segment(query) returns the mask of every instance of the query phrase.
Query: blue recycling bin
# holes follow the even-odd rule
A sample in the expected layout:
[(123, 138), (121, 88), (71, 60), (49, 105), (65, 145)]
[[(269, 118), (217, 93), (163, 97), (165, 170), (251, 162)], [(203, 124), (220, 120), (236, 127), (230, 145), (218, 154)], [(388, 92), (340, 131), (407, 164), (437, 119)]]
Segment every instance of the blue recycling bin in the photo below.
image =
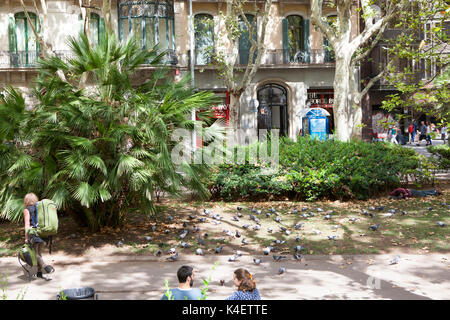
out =
[(305, 115), (302, 119), (303, 129), (303, 135), (310, 135), (314, 139), (318, 139), (322, 141), (327, 140), (329, 133), (329, 118), (328, 120), (329, 113), (325, 110), (321, 108), (312, 108), (307, 111)]

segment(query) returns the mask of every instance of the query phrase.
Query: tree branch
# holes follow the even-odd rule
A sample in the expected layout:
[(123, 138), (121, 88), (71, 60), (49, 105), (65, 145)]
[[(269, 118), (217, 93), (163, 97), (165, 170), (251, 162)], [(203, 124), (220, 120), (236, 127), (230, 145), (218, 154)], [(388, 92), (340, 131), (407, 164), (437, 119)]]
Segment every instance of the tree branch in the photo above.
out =
[(311, 0), (311, 20), (313, 24), (317, 26), (330, 42), (333, 48), (334, 49), (336, 41), (337, 41), (337, 36), (335, 32), (330, 26), (328, 23), (323, 20), (323, 13), (322, 8), (323, 4), (323, 0)]

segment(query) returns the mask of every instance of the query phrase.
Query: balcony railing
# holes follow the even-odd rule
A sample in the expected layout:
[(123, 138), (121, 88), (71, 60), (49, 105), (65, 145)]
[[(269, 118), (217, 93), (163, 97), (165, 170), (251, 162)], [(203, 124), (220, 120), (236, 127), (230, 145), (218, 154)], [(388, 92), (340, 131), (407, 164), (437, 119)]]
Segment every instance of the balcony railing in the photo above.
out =
[[(11, 68), (30, 68), (37, 67), (37, 62), (39, 55), (39, 53), (35, 51), (24, 51), (14, 52), (4, 51), (0, 51), (0, 69)], [(167, 54), (162, 59), (161, 63), (165, 65), (178, 65), (178, 59), (175, 50), (168, 50)], [(55, 50), (54, 52), (56, 56), (66, 62), (70, 59), (74, 57), (74, 55), (71, 51), (67, 50)]]
[[(285, 66), (294, 65), (321, 64), (334, 63), (334, 56), (328, 50), (319, 50), (299, 51), (294, 53), (289, 50), (281, 49), (268, 49), (262, 57), (261, 60), (261, 66)], [(194, 57), (195, 65), (208, 65), (212, 59), (201, 53), (196, 53)], [(244, 65), (248, 64), (249, 54), (242, 53), (238, 53), (236, 59), (235, 65)], [(225, 60), (227, 56), (232, 56), (232, 52), (228, 53), (221, 52), (220, 54), (225, 56)], [(188, 61), (190, 62), (189, 55), (190, 57), (190, 51), (187, 52)]]
[(36, 66), (39, 53), (35, 51), (20, 51), (16, 52), (2, 51), (0, 53), (0, 68), (21, 68), (34, 67)]

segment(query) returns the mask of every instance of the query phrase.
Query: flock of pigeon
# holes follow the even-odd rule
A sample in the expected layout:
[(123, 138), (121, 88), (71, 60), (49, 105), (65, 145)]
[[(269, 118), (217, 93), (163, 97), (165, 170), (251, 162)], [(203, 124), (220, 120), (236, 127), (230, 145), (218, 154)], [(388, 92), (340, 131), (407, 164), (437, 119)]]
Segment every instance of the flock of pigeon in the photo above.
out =
[[(261, 218), (265, 217), (268, 218), (274, 216), (273, 220), (279, 224), (279, 230), (286, 235), (290, 235), (291, 231), (287, 228), (281, 225), (281, 218), (279, 213), (273, 207), (263, 214), (263, 210), (252, 208), (248, 216), (256, 225), (246, 224), (242, 225), (242, 229), (258, 231), (262, 228)], [(189, 221), (207, 222), (207, 217), (212, 219), (213, 224), (221, 224), (222, 217), (207, 209), (203, 209), (203, 217), (199, 218), (192, 214), (188, 216)], [(249, 245), (247, 238), (243, 237), (240, 231), (223, 230), (224, 234), (232, 238), (241, 238), (241, 246)], [(183, 232), (179, 236), (182, 248), (189, 248), (191, 245), (183, 240), (191, 233), (186, 222), (183, 222)], [(379, 207), (369, 207), (368, 211), (362, 208), (361, 215), (373, 218), (376, 216), (375, 212), (380, 212), (385, 211), (384, 205)], [(297, 215), (306, 219), (316, 215), (311, 211), (306, 213), (309, 209), (305, 207), (301, 211), (294, 209), (288, 213)], [(300, 245), (296, 245), (293, 249), (293, 258), (298, 261), (302, 260), (302, 252), (306, 249)], [(166, 258), (167, 261), (177, 261), (179, 256), (175, 246), (168, 251), (169, 257)], [(381, 214), (385, 217), (390, 218), (396, 214), (407, 215), (407, 212), (394, 209), (388, 209), (387, 213)], [(232, 218), (233, 221), (238, 222), (244, 217), (243, 208), (237, 206), (237, 212)], [(320, 208), (316, 208), (317, 214), (323, 214), (323, 219), (328, 220), (333, 220), (332, 211), (325, 212)], [(228, 258), (229, 263), (237, 261), (244, 253), (239, 250), (234, 250), (234, 254)], [(209, 238), (206, 232), (202, 237), (199, 233), (197, 236), (197, 243), (201, 246), (205, 245), (205, 238)], [(267, 256), (277, 249), (273, 246), (267, 246), (263, 251), (263, 255)], [(272, 254), (273, 262), (279, 262), (287, 258), (287, 256)], [(381, 224), (377, 223), (368, 227), (369, 230), (374, 231), (379, 230)], [(300, 230), (305, 224), (299, 222), (293, 226), (293, 230)], [(221, 254), (224, 246), (220, 245), (213, 250), (217, 254)], [(264, 261), (260, 258), (253, 258), (254, 265), (259, 265)], [(273, 245), (282, 245), (286, 241), (277, 239), (273, 241)], [(203, 256), (204, 252), (202, 248), (196, 248), (196, 254)], [(327, 235), (328, 240), (335, 240), (339, 237), (335, 235)], [(197, 233), (201, 230), (195, 224), (191, 232)], [(399, 260), (399, 255), (390, 262), (390, 264), (397, 264)], [(278, 273), (282, 274), (286, 272), (286, 267), (280, 267)], [(159, 249), (155, 256), (160, 256), (164, 253)], [(442, 222), (437, 222), (438, 226), (443, 227), (447, 226)], [(353, 217), (348, 220), (354, 223), (358, 218)], [(322, 233), (314, 228), (313, 232), (318, 235)], [(150, 242), (153, 237), (146, 236), (145, 239)], [(269, 227), (267, 230), (271, 234), (274, 229)], [(297, 235), (295, 241), (300, 242), (301, 238)], [(173, 221), (174, 217), (169, 215), (168, 220)], [(156, 231), (156, 224), (151, 229)], [(221, 237), (220, 241), (224, 241), (226, 239)], [(169, 229), (164, 231), (169, 234)], [(446, 202), (441, 204), (446, 206)], [(160, 244), (161, 249), (164, 244)], [(431, 211), (432, 207), (427, 209)]]

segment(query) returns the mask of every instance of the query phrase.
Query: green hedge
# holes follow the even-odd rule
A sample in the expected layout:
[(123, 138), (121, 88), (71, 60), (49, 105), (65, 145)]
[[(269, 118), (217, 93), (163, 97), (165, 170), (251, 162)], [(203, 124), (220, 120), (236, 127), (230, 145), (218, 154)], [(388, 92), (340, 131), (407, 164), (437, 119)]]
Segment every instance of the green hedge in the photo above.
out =
[(343, 200), (355, 198), (366, 199), (372, 195), (400, 185), (401, 181), (405, 180), (407, 175), (411, 175), (417, 179), (423, 179), (427, 172), (419, 169), (424, 168), (424, 159), (411, 149), (388, 143), (379, 142), (375, 143), (369, 143), (361, 141), (343, 142), (332, 140), (322, 142), (305, 137), (299, 137), (297, 142), (284, 138), (280, 138), (279, 155), (280, 170), (273, 174), (265, 174), (260, 166), (247, 164), (243, 165), (221, 165), (210, 178), (209, 185), (213, 198), (227, 200), (288, 199), (294, 200), (339, 199)]
[(441, 169), (450, 169), (450, 146), (443, 144), (445, 145), (428, 146), (427, 149), (429, 152), (438, 157), (438, 162), (440, 170)]

